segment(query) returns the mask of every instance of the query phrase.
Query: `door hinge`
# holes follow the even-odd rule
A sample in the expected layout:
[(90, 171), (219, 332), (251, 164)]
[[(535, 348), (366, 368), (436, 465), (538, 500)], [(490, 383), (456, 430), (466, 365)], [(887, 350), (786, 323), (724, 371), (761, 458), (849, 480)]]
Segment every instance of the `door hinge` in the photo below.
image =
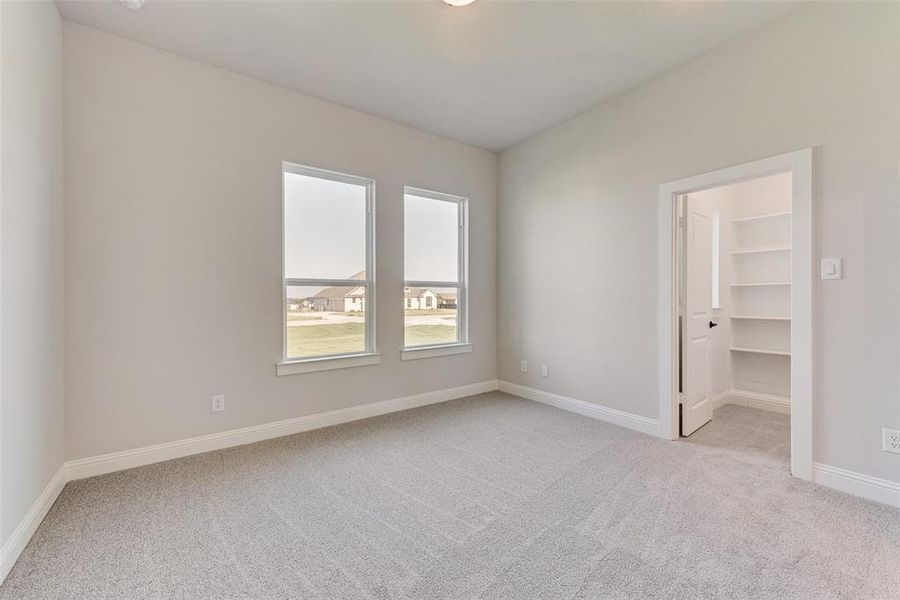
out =
[(679, 216), (678, 219), (678, 227), (680, 228), (684, 228), (685, 226), (685, 219), (683, 216)]

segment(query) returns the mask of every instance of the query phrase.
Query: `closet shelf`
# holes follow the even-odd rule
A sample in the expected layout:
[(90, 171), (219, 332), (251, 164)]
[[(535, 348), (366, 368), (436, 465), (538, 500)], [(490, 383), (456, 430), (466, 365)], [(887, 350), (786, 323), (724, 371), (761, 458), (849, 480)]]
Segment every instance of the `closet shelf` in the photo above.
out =
[(791, 245), (785, 246), (775, 246), (743, 249), (732, 251), (731, 255), (743, 255), (778, 252), (791, 252)]
[(737, 352), (752, 353), (773, 355), (784, 356), (789, 356), (791, 355), (790, 351), (785, 351), (765, 349), (760, 348), (740, 347), (731, 347), (730, 350)]
[(763, 282), (761, 283), (732, 283), (731, 286), (734, 287), (747, 287), (770, 286), (789, 286), (792, 284), (789, 282)]
[(732, 224), (739, 224), (758, 221), (769, 219), (786, 218), (790, 218), (792, 213), (790, 212), (781, 212), (779, 213), (775, 213), (757, 216), (733, 219), (731, 220)]
[(733, 319), (750, 320), (761, 320), (784, 321), (790, 321), (792, 317), (776, 316), (768, 316), (746, 315), (733, 315), (729, 318)]

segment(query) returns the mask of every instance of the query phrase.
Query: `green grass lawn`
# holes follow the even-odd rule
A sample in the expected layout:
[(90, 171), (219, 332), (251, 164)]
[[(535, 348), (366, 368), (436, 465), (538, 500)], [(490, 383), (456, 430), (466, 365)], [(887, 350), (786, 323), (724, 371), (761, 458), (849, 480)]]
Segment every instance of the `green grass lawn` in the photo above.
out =
[(452, 315), (456, 316), (457, 310), (455, 309), (405, 309), (405, 315), (410, 316), (429, 316)]
[[(291, 327), (287, 327), (287, 344), (288, 356), (295, 358), (361, 352), (365, 350), (364, 334), (364, 323), (338, 323)], [(456, 327), (449, 325), (414, 325), (405, 328), (405, 344), (409, 346), (448, 343), (456, 342)]]
[(365, 350), (364, 335), (364, 323), (335, 323), (318, 325), (287, 327), (287, 351), (289, 357), (304, 357), (361, 352)]
[(405, 327), (405, 346), (412, 346), (453, 343), (457, 342), (457, 334), (455, 325), (412, 325)]

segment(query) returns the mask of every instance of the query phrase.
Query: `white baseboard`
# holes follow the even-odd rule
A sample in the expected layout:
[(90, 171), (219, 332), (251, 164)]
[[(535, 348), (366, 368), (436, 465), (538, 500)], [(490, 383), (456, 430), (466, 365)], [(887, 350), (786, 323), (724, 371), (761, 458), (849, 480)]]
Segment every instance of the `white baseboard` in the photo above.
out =
[(372, 417), (465, 397), (498, 389), (496, 379), (482, 382), (363, 405), (228, 431), (67, 462), (57, 472), (27, 513), (0, 552), (0, 582), (1, 584), (64, 487), (66, 482), (206, 452), (237, 446)]
[(62, 491), (67, 480), (65, 466), (61, 466), (49, 482), (18, 525), (0, 551), (0, 584), (4, 580), (42, 521)]
[(558, 408), (607, 422), (658, 437), (660, 433), (659, 421), (627, 412), (541, 390), (499, 380), (499, 390), (516, 396), (554, 406)]
[[(517, 396), (536, 401), (652, 435), (659, 435), (659, 421), (548, 392), (499, 380), (499, 390)], [(900, 483), (890, 481), (819, 463), (814, 463), (813, 481), (817, 484), (843, 492), (900, 508)], [(713, 397), (714, 408), (729, 403), (765, 410), (790, 413), (790, 400), (777, 396), (748, 392), (741, 390), (731, 390)]]
[[(59, 469), (0, 550), (0, 584), (7, 575), (68, 481), (74, 480), (215, 450), (232, 447), (442, 402), (499, 389), (507, 393), (608, 422), (658, 437), (660, 430), (657, 420), (509, 382), (492, 380), (410, 396), (203, 436), (68, 462)], [(900, 507), (900, 484), (827, 465), (817, 463), (813, 466), (815, 483), (847, 493), (894, 506)], [(718, 395), (714, 401), (722, 401)]]
[(714, 405), (714, 409), (726, 404), (732, 404), (752, 408), (785, 414), (790, 414), (790, 399), (786, 397), (767, 394), (743, 390), (733, 389), (718, 395), (713, 399)]
[(713, 397), (711, 402), (714, 410), (715, 410), (728, 403), (729, 395), (729, 391), (725, 391)]
[(217, 433), (92, 457), (70, 461), (66, 465), (69, 480), (75, 480), (183, 457), (285, 436), (446, 401), (495, 390), (499, 387), (496, 379), (472, 384), (346, 408), (254, 426)]
[(883, 503), (900, 508), (900, 483), (874, 477), (832, 466), (814, 462), (813, 469), (813, 481), (818, 484), (853, 495)]

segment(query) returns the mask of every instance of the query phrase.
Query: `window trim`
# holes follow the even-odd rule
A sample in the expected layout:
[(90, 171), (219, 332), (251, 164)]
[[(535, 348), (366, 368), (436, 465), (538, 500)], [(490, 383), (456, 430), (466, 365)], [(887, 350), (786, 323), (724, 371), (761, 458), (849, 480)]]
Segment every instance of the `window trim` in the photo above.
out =
[[(282, 186), (281, 196), (282, 204), (282, 242), (281, 246), (282, 268), (282, 348), (281, 359), (277, 364), (276, 375), (282, 375), (373, 364), (379, 363), (379, 355), (376, 350), (375, 308), (376, 304), (375, 241), (375, 197), (376, 185), (374, 179), (283, 161), (281, 178)], [(286, 273), (286, 210), (284, 187), (284, 180), (287, 173), (363, 186), (366, 191), (366, 243), (365, 280), (342, 279), (287, 278)], [(287, 290), (289, 286), (321, 286), (326, 287), (339, 286), (366, 287), (365, 329), (365, 349), (359, 352), (305, 357), (287, 357)]]
[[(471, 342), (469, 334), (468, 290), (469, 286), (468, 259), (469, 223), (468, 198), (462, 196), (429, 190), (412, 186), (403, 186), (404, 214), (406, 195), (417, 196), (434, 200), (455, 203), (458, 211), (457, 228), (458, 233), (457, 244), (457, 269), (458, 281), (454, 282), (430, 280), (405, 280), (405, 244), (404, 248), (404, 290), (408, 287), (422, 287), (429, 288), (452, 287), (457, 289), (457, 338), (456, 342), (411, 346), (406, 346), (405, 337), (405, 311), (404, 315), (404, 332), (401, 352), (403, 360), (462, 353), (471, 351)], [(404, 241), (405, 237), (406, 223), (404, 218)]]
[(464, 342), (456, 342), (456, 343), (420, 346), (415, 346), (403, 349), (401, 353), (401, 358), (403, 361), (420, 359), (468, 353), (472, 352), (472, 344)]

